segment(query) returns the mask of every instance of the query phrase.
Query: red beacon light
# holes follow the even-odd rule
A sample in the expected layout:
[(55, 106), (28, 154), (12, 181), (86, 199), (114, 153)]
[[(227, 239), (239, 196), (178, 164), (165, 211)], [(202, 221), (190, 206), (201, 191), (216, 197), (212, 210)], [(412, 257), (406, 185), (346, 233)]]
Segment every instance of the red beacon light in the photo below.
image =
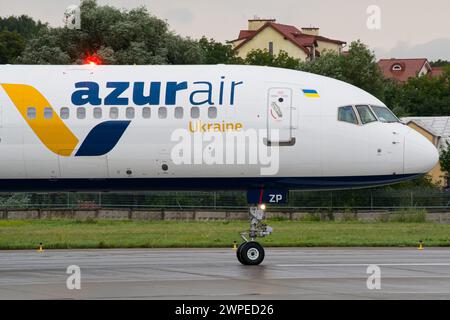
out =
[(89, 55), (83, 60), (83, 64), (88, 65), (100, 65), (102, 64), (102, 60), (97, 56), (93, 56)]

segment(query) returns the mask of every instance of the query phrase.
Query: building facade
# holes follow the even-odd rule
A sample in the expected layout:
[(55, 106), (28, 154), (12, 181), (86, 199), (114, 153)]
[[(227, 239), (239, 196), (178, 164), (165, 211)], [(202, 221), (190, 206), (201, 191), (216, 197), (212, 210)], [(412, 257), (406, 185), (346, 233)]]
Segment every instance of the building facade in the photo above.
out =
[(326, 51), (330, 51), (341, 54), (346, 42), (340, 40), (336, 40), (324, 37), (319, 34), (319, 28), (311, 27), (300, 28), (301, 30), (294, 26), (277, 23), (275, 19), (253, 19), (248, 21), (248, 29), (240, 31), (238, 37), (234, 40), (229, 41), (237, 52), (238, 56), (244, 58), (253, 50), (266, 50), (275, 55), (279, 54), (283, 50), (290, 56), (301, 60), (302, 61), (313, 60), (322, 54)]
[[(430, 141), (440, 150), (447, 149), (447, 143), (450, 143), (450, 116), (442, 116), (440, 117), (407, 117), (400, 119), (406, 124), (423, 135)], [(445, 172), (442, 171), (439, 162), (429, 173), (434, 183), (444, 187), (449, 186), (449, 182), (445, 178)]]

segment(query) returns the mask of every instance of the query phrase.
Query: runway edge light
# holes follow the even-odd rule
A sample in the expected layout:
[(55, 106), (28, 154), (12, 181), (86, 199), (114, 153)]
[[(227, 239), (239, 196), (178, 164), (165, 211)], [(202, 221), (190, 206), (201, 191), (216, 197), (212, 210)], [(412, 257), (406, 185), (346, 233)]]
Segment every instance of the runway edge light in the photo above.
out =
[(423, 241), (421, 240), (419, 240), (419, 245), (418, 250), (423, 250), (424, 249), (423, 245)]
[(39, 247), (37, 251), (39, 252), (43, 252), (44, 251), (43, 246), (42, 242), (41, 244), (40, 242)]
[(237, 243), (235, 240), (233, 243), (233, 250), (236, 251), (237, 249)]

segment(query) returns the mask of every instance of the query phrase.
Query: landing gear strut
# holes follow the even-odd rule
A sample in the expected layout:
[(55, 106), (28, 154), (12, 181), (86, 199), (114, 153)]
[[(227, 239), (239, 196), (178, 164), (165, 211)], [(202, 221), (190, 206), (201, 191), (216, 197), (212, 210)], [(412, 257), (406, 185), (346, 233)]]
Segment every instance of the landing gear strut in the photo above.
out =
[(255, 238), (260, 237), (264, 237), (272, 233), (273, 229), (262, 222), (265, 218), (264, 206), (258, 207), (250, 207), (250, 230), (242, 232), (241, 235), (244, 241), (238, 248), (236, 254), (237, 254), (237, 258), (241, 264), (246, 265), (259, 265), (264, 259), (265, 253), (263, 247), (259, 243), (255, 241)]

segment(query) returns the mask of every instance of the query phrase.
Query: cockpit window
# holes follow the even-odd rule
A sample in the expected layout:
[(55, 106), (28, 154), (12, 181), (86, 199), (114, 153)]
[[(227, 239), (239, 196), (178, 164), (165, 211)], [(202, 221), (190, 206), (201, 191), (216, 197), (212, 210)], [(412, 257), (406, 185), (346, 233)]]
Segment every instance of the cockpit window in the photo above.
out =
[(371, 106), (372, 109), (376, 116), (378, 117), (379, 121), (388, 123), (399, 122), (401, 122), (399, 120), (388, 108), (379, 106)]
[(372, 122), (377, 121), (377, 119), (372, 112), (369, 107), (370, 106), (364, 105), (357, 105), (356, 108), (358, 112), (362, 123), (365, 124)]
[(355, 113), (352, 106), (346, 106), (344, 107), (339, 107), (338, 112), (338, 120), (341, 121), (347, 122), (349, 123), (358, 124), (358, 121)]

